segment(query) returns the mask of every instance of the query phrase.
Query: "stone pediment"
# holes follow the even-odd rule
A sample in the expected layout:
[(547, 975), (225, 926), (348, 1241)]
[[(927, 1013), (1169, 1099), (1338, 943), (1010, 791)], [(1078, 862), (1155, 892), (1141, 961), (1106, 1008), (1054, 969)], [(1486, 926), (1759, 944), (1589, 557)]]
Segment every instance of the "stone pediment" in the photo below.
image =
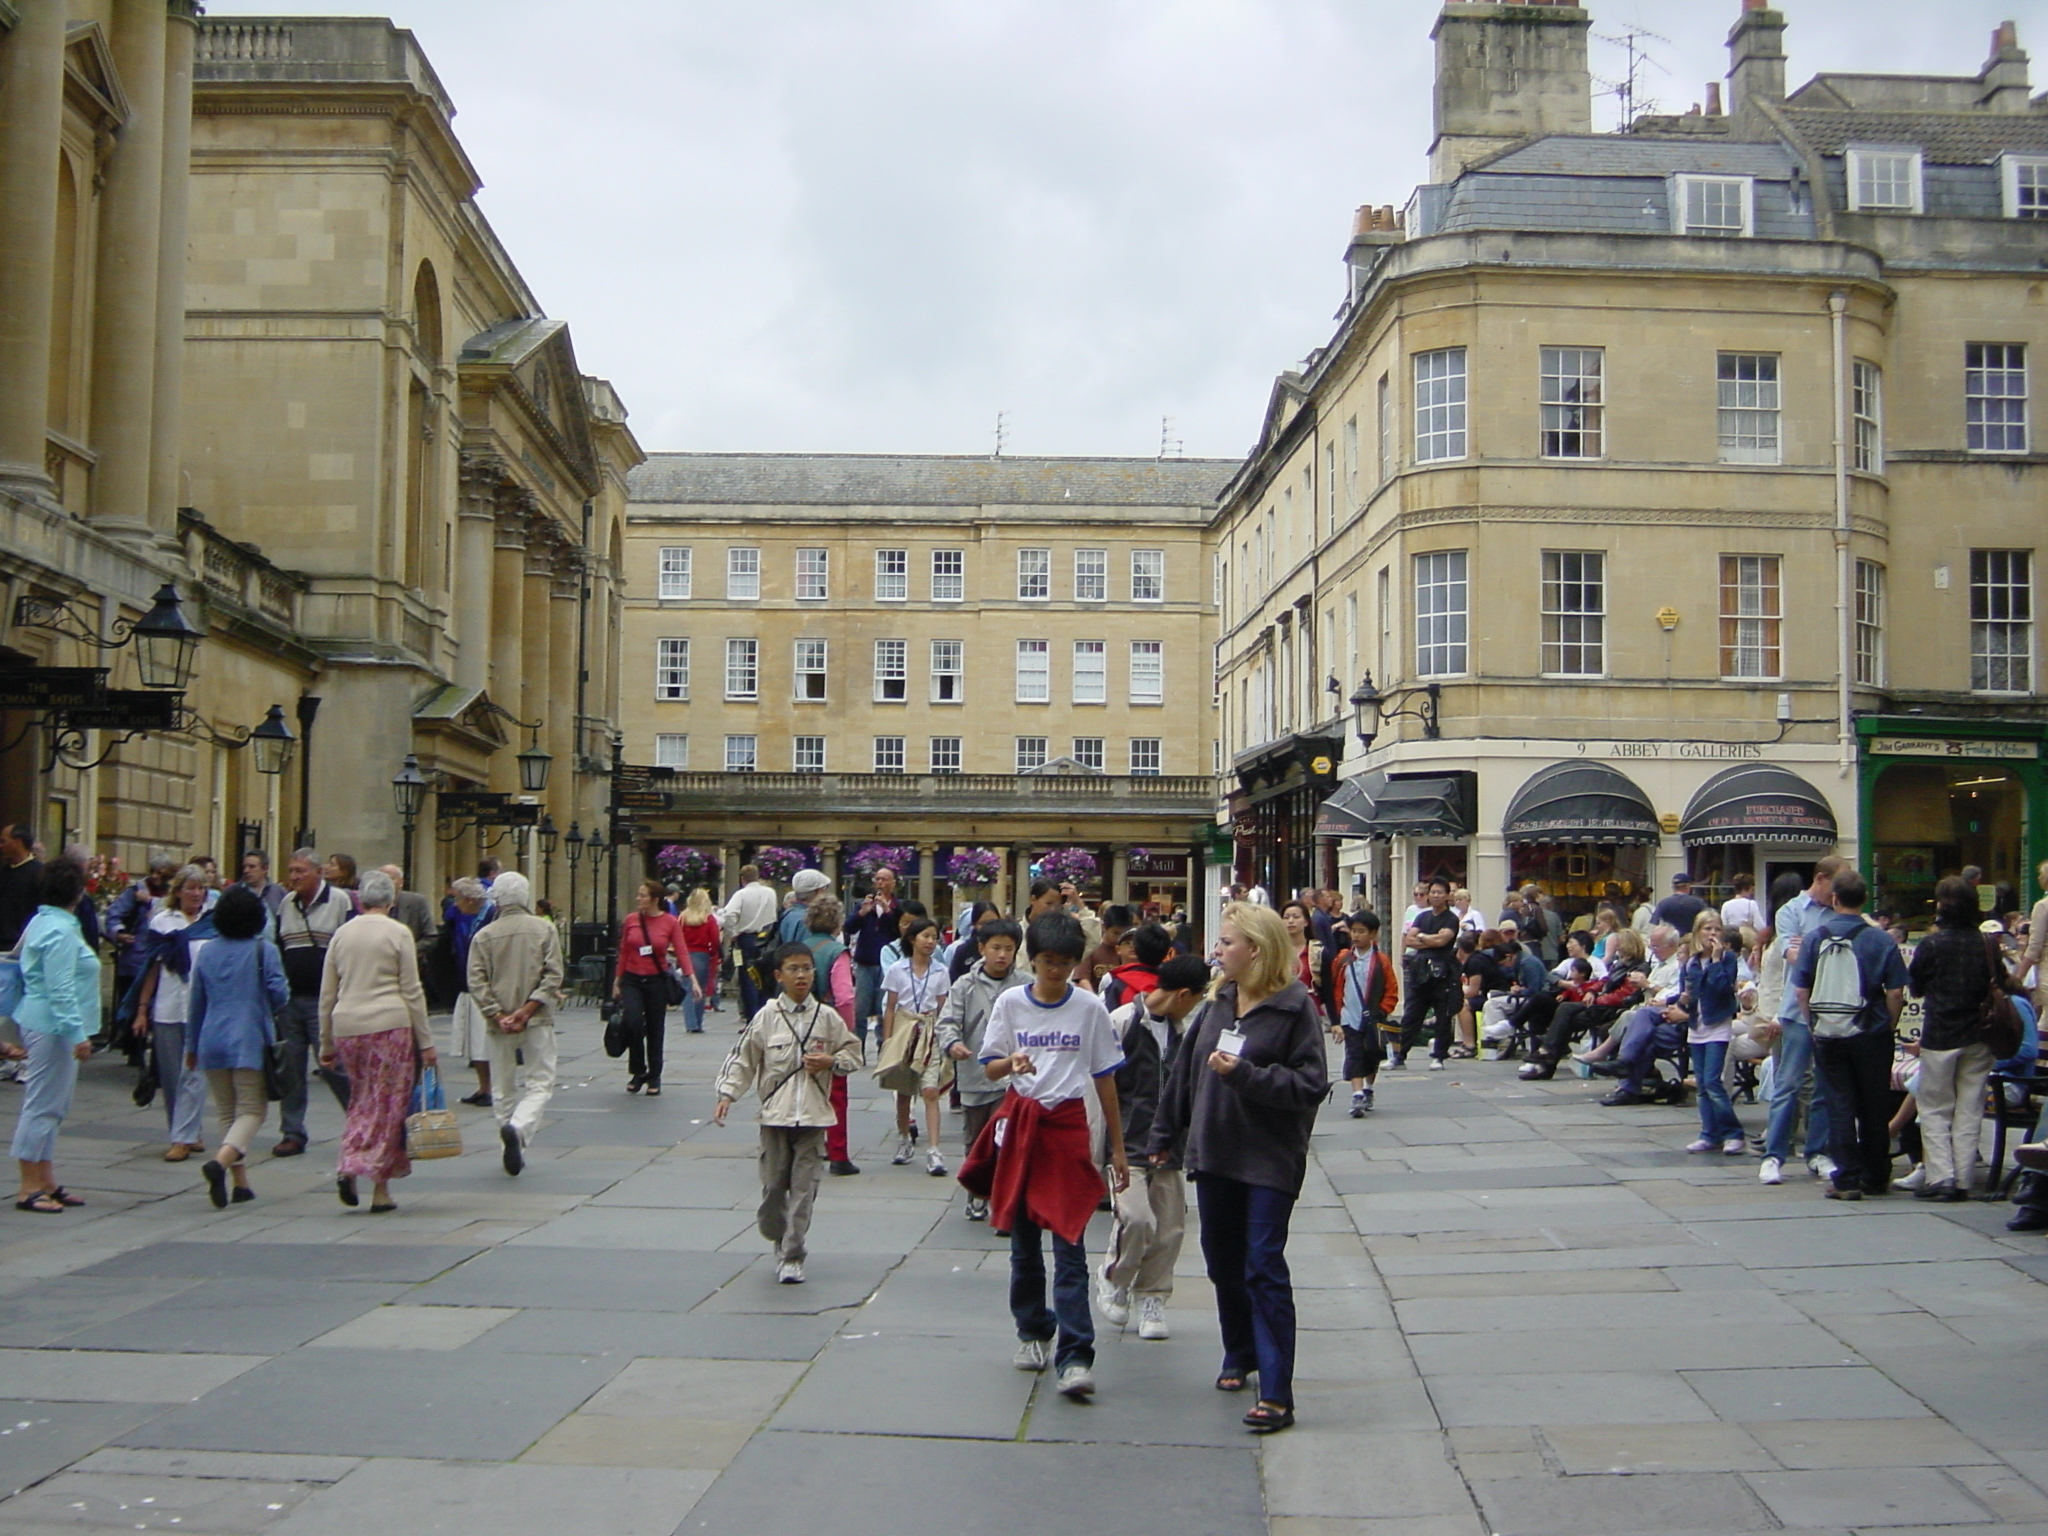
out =
[(536, 435), (550, 445), (565, 471), (587, 495), (595, 495), (601, 486), (601, 476), (577, 366), (566, 323), (544, 317), (529, 317), (502, 322), (472, 337), (462, 346), (457, 366), (466, 386), (508, 390), (517, 398), (534, 427)]
[(416, 731), (424, 733), (444, 733), (465, 739), (469, 745), (487, 755), (509, 744), (499, 708), (490, 700), (485, 690), (450, 684), (435, 688), (416, 704), (413, 713)]
[(130, 116), (130, 107), (102, 27), (97, 21), (72, 24), (66, 32), (65, 69), (67, 94), (105, 129), (119, 129)]

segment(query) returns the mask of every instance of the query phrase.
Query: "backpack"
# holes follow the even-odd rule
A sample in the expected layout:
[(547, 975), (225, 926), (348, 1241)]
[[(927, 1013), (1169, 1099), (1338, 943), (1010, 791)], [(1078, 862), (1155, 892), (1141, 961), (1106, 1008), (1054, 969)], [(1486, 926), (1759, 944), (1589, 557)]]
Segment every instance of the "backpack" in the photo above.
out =
[(1861, 964), (1855, 952), (1852, 935), (1823, 934), (1817, 939), (1814, 969), (1808, 1004), (1814, 1036), (1825, 1039), (1844, 1039), (1862, 1033), (1862, 1019), (1867, 1007)]

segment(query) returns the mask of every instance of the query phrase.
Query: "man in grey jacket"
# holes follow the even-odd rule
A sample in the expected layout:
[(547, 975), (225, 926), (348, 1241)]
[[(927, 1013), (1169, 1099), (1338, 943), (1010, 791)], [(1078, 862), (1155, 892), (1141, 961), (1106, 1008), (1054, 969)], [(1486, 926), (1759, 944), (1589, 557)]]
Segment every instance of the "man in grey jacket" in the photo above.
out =
[(470, 944), (468, 974), (470, 995), (485, 1021), (493, 1087), (493, 1111), (498, 1123), (505, 1171), (515, 1176), (523, 1168), (523, 1149), (530, 1144), (555, 1085), (557, 1056), (552, 1009), (563, 1001), (563, 964), (556, 925), (531, 912), (531, 885), (524, 875), (509, 871), (499, 874), (490, 889), (499, 913), (492, 922), (477, 930)]
[[(978, 1060), (983, 1036), (997, 998), (1007, 991), (1029, 984), (1031, 977), (1015, 964), (1023, 935), (1018, 923), (1003, 920), (985, 924), (980, 931), (981, 958), (954, 983), (940, 1012), (934, 1044), (957, 1061)], [(1005, 1084), (989, 1082), (982, 1071), (962, 1073), (956, 1080), (961, 1102), (965, 1157), (1007, 1091)], [(971, 1196), (966, 1206), (970, 1222), (987, 1219), (987, 1201)]]

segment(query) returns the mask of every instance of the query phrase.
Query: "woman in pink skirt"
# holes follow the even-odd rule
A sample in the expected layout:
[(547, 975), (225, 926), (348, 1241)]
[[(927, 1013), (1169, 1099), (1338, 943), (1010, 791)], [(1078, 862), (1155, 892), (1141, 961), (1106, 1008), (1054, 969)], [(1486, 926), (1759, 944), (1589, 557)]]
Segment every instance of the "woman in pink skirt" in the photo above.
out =
[(358, 1205), (358, 1179), (372, 1181), (372, 1214), (394, 1211), (388, 1182), (411, 1171), (403, 1135), (418, 1063), (436, 1064), (412, 932), (389, 915), (396, 893), (391, 877), (378, 870), (363, 877), (358, 894), (363, 911), (338, 929), (326, 953), (320, 1001), (320, 1063), (327, 1067), (339, 1066), (351, 1085), (337, 1172), (337, 1191), (343, 1205)]

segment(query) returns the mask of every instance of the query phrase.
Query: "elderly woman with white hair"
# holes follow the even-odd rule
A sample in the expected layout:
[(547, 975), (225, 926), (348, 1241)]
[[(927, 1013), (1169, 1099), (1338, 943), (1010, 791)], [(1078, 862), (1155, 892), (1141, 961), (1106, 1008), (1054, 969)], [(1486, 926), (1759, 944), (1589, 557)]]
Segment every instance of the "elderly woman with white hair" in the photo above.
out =
[(465, 876), (451, 881), (442, 924), (434, 942), (429, 968), (439, 997), (448, 1002), (452, 1012), (452, 1060), (469, 1064), (476, 1073), (477, 1090), (461, 1102), (487, 1108), (493, 1101), (488, 1027), (470, 992), (468, 973), (471, 944), (479, 930), (496, 916), (489, 889), (477, 877)]
[(410, 1172), (403, 1131), (415, 1080), (415, 1061), (436, 1065), (412, 932), (390, 915), (396, 894), (394, 881), (380, 870), (363, 876), (359, 890), (360, 915), (337, 930), (327, 950), (319, 1004), (319, 1060), (324, 1067), (339, 1067), (352, 1084), (337, 1170), (337, 1193), (346, 1206), (358, 1205), (357, 1180), (368, 1179), (373, 1185), (371, 1213), (393, 1211), (388, 1182)]

